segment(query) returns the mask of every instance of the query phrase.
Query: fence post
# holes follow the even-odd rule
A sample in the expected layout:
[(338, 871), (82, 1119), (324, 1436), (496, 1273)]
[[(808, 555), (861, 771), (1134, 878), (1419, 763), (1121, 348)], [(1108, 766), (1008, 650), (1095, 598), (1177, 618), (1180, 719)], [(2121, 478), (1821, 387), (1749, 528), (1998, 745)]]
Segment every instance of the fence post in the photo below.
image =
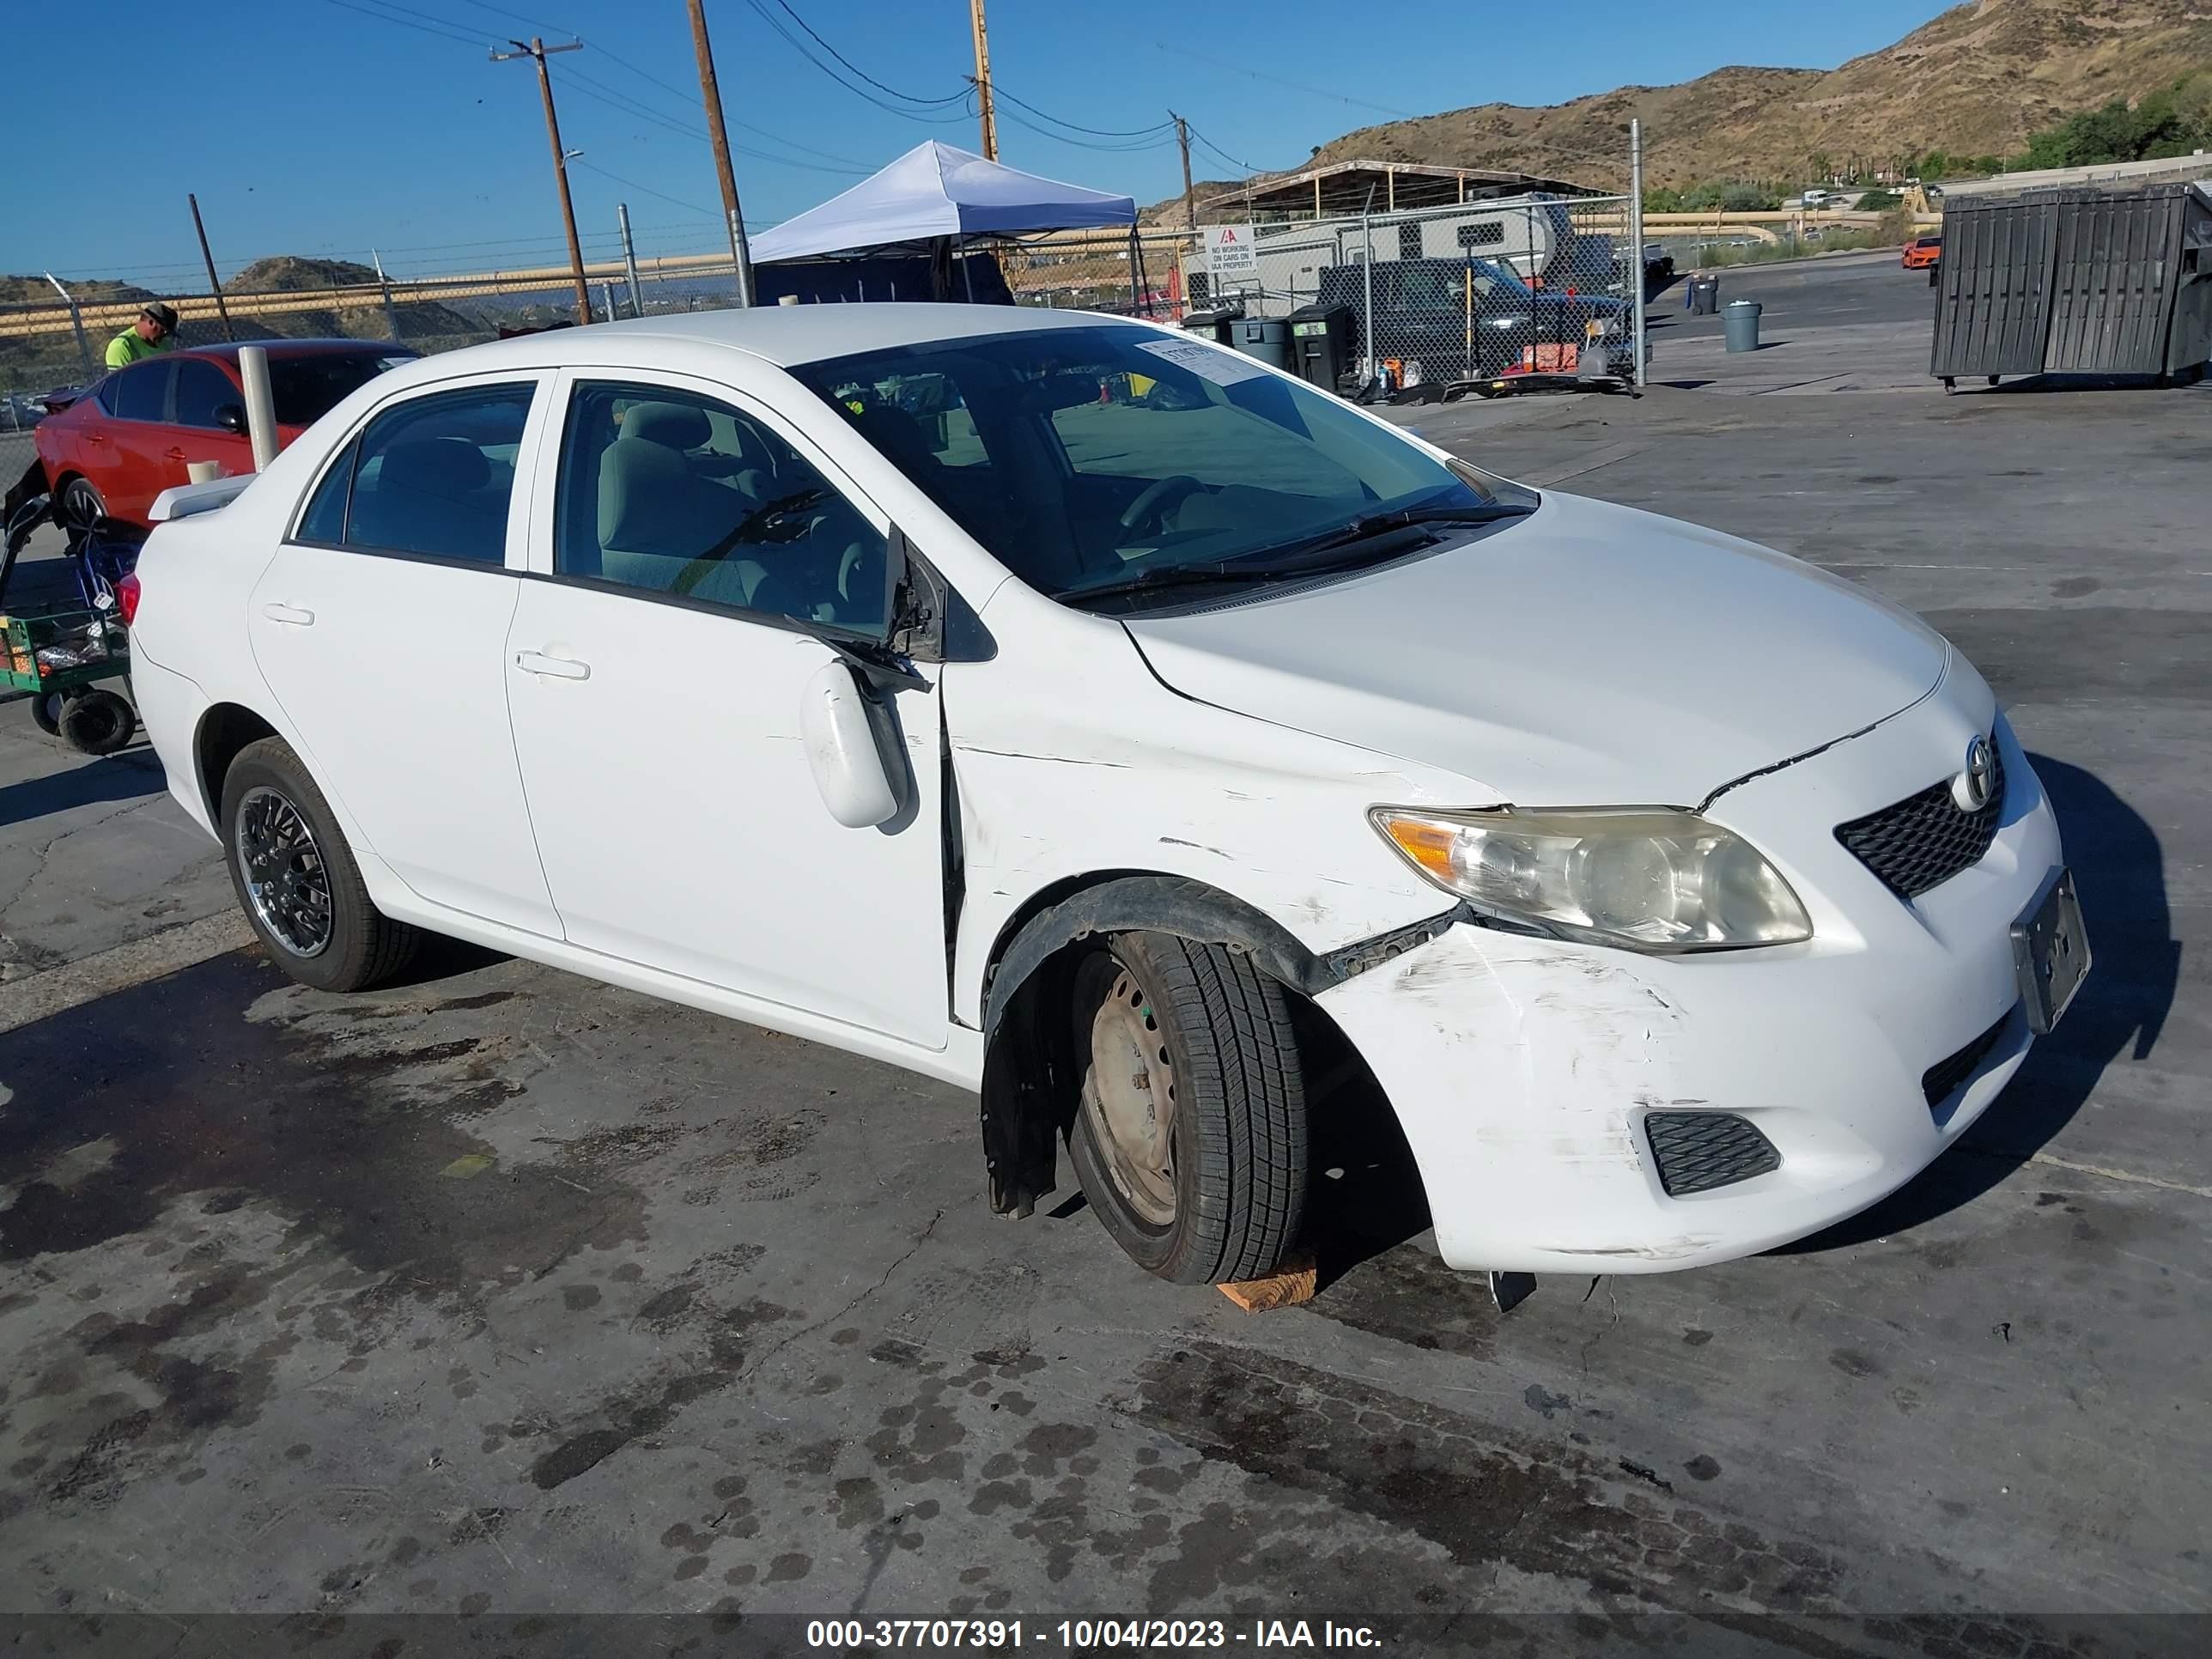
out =
[(620, 237), (629, 294), (634, 316), (642, 317), (642, 301), (628, 211), (626, 204), (617, 203), (617, 216)]
[(42, 274), (61, 296), (68, 307), (76, 342), (84, 369), (88, 377), (96, 372), (95, 360), (83, 327), (79, 305), (73, 296), (49, 270)]
[(1632, 119), (1630, 130), (1630, 194), (1628, 218), (1633, 301), (1632, 348), (1633, 355), (1632, 384), (1641, 392), (1647, 384), (1645, 295), (1645, 270), (1643, 234), (1643, 155), (1639, 119)]
[(388, 279), (380, 262), (380, 255), (372, 247), (372, 259), (378, 280), (389, 337), (395, 343), (401, 342), (403, 337), (393, 301)]
[(1364, 383), (1371, 386), (1379, 372), (1380, 361), (1374, 333), (1373, 281), (1374, 247), (1372, 240), (1370, 211), (1374, 186), (1370, 183), (1361, 211), (1361, 225), (1364, 252), (1363, 260), (1364, 303), (1363, 341), (1365, 357)]

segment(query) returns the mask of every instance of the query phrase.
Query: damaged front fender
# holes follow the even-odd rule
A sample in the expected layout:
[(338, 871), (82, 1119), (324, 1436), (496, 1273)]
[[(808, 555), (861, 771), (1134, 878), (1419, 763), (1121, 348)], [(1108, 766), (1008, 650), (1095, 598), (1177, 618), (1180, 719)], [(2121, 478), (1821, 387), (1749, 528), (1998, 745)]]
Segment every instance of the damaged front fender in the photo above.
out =
[(1081, 890), (1035, 914), (1018, 929), (994, 964), (986, 986), (981, 1123), (992, 1208), (1000, 1214), (1025, 1217), (1056, 1182), (1054, 1144), (1073, 1121), (1085, 1066), (1065, 982), (1070, 948), (1092, 938), (1121, 933), (1157, 932), (1243, 952), (1267, 975), (1311, 998), (1435, 939), (1468, 916), (1464, 906), (1324, 954), (1311, 951), (1281, 925), (1245, 903), (1195, 880), (1142, 874), (1113, 878)]

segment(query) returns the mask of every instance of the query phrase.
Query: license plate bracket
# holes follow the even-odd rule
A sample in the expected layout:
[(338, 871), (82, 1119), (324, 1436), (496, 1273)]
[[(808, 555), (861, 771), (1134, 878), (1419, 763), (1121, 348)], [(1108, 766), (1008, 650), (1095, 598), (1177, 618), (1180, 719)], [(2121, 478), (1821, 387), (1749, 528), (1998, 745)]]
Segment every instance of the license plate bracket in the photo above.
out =
[(2054, 1029), (2085, 981), (2093, 960), (2070, 868), (2061, 868), (2033, 906), (2010, 928), (2016, 973), (2030, 1030), (2039, 1036)]

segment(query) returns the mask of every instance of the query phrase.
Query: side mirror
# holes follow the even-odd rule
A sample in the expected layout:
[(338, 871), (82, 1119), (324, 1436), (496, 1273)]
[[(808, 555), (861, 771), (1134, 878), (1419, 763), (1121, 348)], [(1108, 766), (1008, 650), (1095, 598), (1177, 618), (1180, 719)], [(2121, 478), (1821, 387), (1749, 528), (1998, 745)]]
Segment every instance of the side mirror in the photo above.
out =
[(244, 436), (249, 434), (246, 412), (240, 404), (227, 404), (217, 406), (214, 412), (216, 424), (221, 428), (235, 434)]
[(842, 826), (856, 829), (881, 825), (898, 813), (899, 796), (884, 762), (866, 698), (849, 665), (841, 658), (826, 663), (810, 678), (802, 694), (800, 731), (802, 744), (818, 791), (832, 817)]

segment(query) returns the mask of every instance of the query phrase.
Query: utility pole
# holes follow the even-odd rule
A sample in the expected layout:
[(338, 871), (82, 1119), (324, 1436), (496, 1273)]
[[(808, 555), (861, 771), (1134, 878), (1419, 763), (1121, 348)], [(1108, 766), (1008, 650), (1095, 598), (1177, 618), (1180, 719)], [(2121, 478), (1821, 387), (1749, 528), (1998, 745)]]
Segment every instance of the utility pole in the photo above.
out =
[(985, 18), (984, 0), (969, 0), (975, 62), (975, 82), (978, 94), (978, 106), (983, 156), (994, 162), (1000, 155)]
[(1187, 228), (1194, 231), (1197, 226), (1191, 167), (1188, 123), (1170, 109), (1169, 112), (1176, 126), (1181, 155)]
[(227, 340), (234, 342), (235, 337), (228, 312), (227, 306), (216, 273), (195, 193), (188, 192), (188, 199), (211, 289), (224, 329)]
[(749, 308), (754, 304), (756, 289), (748, 240), (744, 230), (725, 128), (723, 110), (703, 7), (703, 0), (689, 0), (689, 10), (707, 120), (720, 181), (733, 262), (739, 308)]
[(574, 285), (577, 321), (586, 326), (594, 320), (566, 169), (568, 155), (561, 139), (546, 58), (549, 53), (581, 50), (581, 40), (550, 48), (544, 47), (541, 38), (534, 37), (526, 44), (518, 40), (510, 42), (517, 49), (511, 52), (490, 52), (490, 61), (498, 62), (528, 57), (535, 61), (542, 95)]
[(1640, 390), (1646, 386), (1646, 313), (1643, 206), (1644, 180), (1640, 119), (1632, 119), (1630, 131), (1630, 194), (1628, 206), (1628, 231), (1630, 242), (1634, 301), (1632, 345), (1633, 362), (1631, 382)]

